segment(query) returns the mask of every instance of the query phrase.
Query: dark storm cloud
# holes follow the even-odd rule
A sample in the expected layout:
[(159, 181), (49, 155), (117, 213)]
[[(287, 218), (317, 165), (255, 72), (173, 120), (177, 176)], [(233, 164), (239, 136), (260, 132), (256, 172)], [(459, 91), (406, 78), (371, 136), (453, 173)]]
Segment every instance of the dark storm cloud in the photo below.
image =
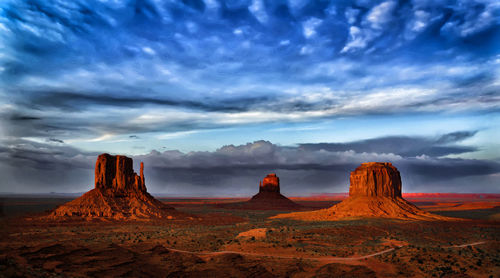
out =
[[(311, 144), (296, 146), (279, 146), (266, 141), (258, 141), (239, 146), (229, 145), (212, 152), (193, 152), (185, 153), (174, 150), (161, 152), (155, 151), (145, 155), (134, 156), (136, 167), (140, 161), (144, 161), (146, 168), (148, 187), (152, 192), (182, 195), (248, 195), (255, 191), (259, 179), (271, 172), (275, 172), (279, 175), (283, 185), (283, 191), (289, 194), (306, 194), (316, 192), (342, 192), (347, 190), (349, 173), (362, 163), (369, 161), (390, 161), (401, 171), (406, 191), (417, 189), (427, 191), (494, 192), (498, 190), (490, 180), (500, 175), (500, 164), (496, 161), (454, 158), (439, 158), (430, 153), (411, 158), (395, 154), (399, 146), (393, 144), (393, 151), (373, 147), (388, 140), (386, 137), (362, 142), (353, 142), (348, 145), (356, 147), (361, 145), (368, 149), (324, 148), (311, 148), (318, 145)], [(59, 142), (49, 144), (20, 140), (4, 142), (0, 152), (2, 159), (1, 168), (17, 169), (8, 173), (18, 182), (23, 184), (24, 190), (31, 189), (37, 191), (77, 191), (91, 183), (92, 168), (98, 153), (85, 153)], [(405, 143), (414, 144), (415, 150), (409, 150), (411, 145), (407, 146), (406, 153), (418, 153), (421, 149), (422, 142), (454, 143), (472, 137), (475, 132), (466, 131), (447, 134), (437, 138), (406, 138)], [(57, 172), (78, 173), (79, 185), (62, 184)], [(54, 174), (52, 183), (36, 183), (36, 176), (46, 181)], [(475, 187), (468, 187), (464, 185), (468, 179), (474, 179)], [(23, 176), (18, 169), (23, 169), (30, 172), (30, 176)], [(455, 183), (463, 185), (456, 188)], [(89, 179), (84, 181), (83, 176)], [(373, 144), (371, 148), (366, 147)]]
[(92, 165), (88, 163), (93, 160), (96, 153), (90, 152), (84, 152), (69, 146), (65, 145), (63, 141), (55, 138), (48, 138), (46, 143), (41, 143), (25, 140), (18, 139), (14, 140), (5, 140), (1, 142), (3, 146), (0, 150), (0, 155), (7, 160), (3, 162), (11, 167), (18, 168), (33, 168), (41, 170), (49, 170), (53, 171), (62, 170), (73, 168), (91, 169)]
[(461, 131), (457, 132), (454, 132), (442, 135), (436, 140), (435, 141), (436, 144), (442, 144), (455, 143), (469, 138), (474, 136), (477, 132), (478, 131)]
[(40, 120), (43, 118), (38, 117), (23, 115), (17, 115), (15, 114), (10, 116), (9, 120), (14, 121), (27, 121)]
[(354, 150), (353, 151), (357, 152), (393, 153), (405, 157), (414, 157), (424, 155), (434, 157), (438, 157), (453, 154), (460, 154), (470, 152), (477, 151), (477, 147), (469, 146), (448, 145), (470, 138), (475, 135), (478, 131), (464, 131), (446, 134), (436, 138), (416, 137), (394, 136), (370, 139), (345, 143), (326, 143), (304, 144), (300, 144), (300, 148), (309, 151), (315, 151), (322, 150), (334, 152)]
[(203, 111), (212, 111), (235, 112), (248, 110), (254, 104), (266, 101), (270, 98), (264, 96), (254, 97), (242, 97), (233, 99), (217, 100), (192, 101), (179, 99), (168, 99), (160, 97), (156, 98), (150, 97), (144, 97), (139, 95), (129, 96), (120, 96), (112, 93), (102, 94), (83, 93), (71, 92), (37, 91), (32, 93), (28, 103), (23, 103), (23, 106), (27, 106), (36, 109), (50, 108), (52, 107), (64, 110), (82, 110), (89, 106), (104, 106), (127, 107), (141, 107), (147, 105), (170, 106), (191, 109), (195, 109)]
[(478, 176), (493, 174), (498, 173), (500, 169), (500, 165), (497, 163), (489, 161), (458, 159), (440, 159), (431, 162), (427, 161), (417, 160), (407, 164), (407, 170), (427, 181), (443, 180), (457, 178), (457, 177)]
[[(186, 188), (208, 192), (224, 191), (224, 188), (238, 192), (252, 192), (259, 179), (271, 172), (277, 172), (284, 185), (284, 191), (293, 194), (305, 194), (312, 192), (347, 191), (349, 173), (363, 162), (372, 161), (388, 161), (394, 163), (403, 173), (404, 181), (408, 183), (407, 191), (423, 183), (428, 190), (432, 190), (431, 184), (438, 184), (442, 182), (457, 180), (466, 180), (471, 177), (487, 177), (500, 172), (500, 163), (484, 160), (437, 158), (433, 152), (424, 155), (420, 153), (418, 158), (405, 158), (396, 154), (399, 146), (394, 144), (391, 150), (387, 149), (382, 150), (374, 147), (388, 138), (377, 140), (363, 142), (365, 146), (374, 145), (364, 150), (311, 148), (278, 146), (266, 141), (260, 141), (238, 146), (229, 145), (212, 152), (200, 152), (182, 153), (177, 151), (155, 152), (137, 158), (149, 165), (154, 165), (149, 170), (151, 175), (160, 180), (170, 181), (166, 188), (173, 188), (173, 185), (181, 185)], [(453, 143), (472, 137), (476, 133), (466, 131), (446, 134), (438, 138), (407, 138), (407, 153), (419, 153), (426, 142)], [(453, 188), (443, 184), (440, 190), (478, 191), (496, 191), (488, 181), (475, 188)], [(356, 146), (359, 142), (352, 142), (350, 146)], [(413, 145), (416, 150), (410, 150)], [(437, 156), (443, 155), (437, 151)], [(156, 190), (161, 191), (161, 185)]]
[(46, 139), (50, 142), (61, 143), (64, 143), (64, 141), (60, 139), (54, 138), (53, 138)]
[(19, 140), (4, 140), (0, 141), (0, 170), (3, 179), (0, 188), (0, 192), (31, 193), (66, 192), (80, 192), (88, 190), (92, 187), (92, 181), (93, 167), (97, 153), (86, 153), (64, 145), (60, 142), (50, 143), (38, 143), (17, 139)]

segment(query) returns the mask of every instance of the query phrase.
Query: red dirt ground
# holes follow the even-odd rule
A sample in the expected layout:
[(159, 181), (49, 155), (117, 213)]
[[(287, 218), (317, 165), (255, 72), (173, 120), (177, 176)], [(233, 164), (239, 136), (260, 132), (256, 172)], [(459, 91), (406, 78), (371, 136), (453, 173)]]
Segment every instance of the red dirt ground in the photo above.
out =
[[(109, 277), (113, 276), (136, 277), (333, 277), (390, 277), (401, 276), (424, 277), (495, 277), (500, 271), (500, 221), (491, 218), (499, 214), (498, 199), (451, 201), (427, 197), (420, 207), (441, 215), (466, 218), (466, 221), (401, 221), (389, 219), (360, 219), (347, 221), (307, 222), (288, 220), (270, 220), (269, 217), (286, 211), (228, 209), (216, 206), (222, 202), (236, 202), (242, 199), (161, 199), (167, 204), (192, 218), (148, 221), (57, 221), (41, 220), (38, 216), (47, 215), (46, 206), (57, 201), (4, 198), (2, 202), (6, 216), (0, 219), (0, 277)], [(303, 198), (296, 201), (312, 210), (331, 206), (337, 199), (322, 200)], [(14, 210), (30, 205), (32, 213), (15, 216)], [(35, 212), (36, 203), (40, 203), (40, 212)]]

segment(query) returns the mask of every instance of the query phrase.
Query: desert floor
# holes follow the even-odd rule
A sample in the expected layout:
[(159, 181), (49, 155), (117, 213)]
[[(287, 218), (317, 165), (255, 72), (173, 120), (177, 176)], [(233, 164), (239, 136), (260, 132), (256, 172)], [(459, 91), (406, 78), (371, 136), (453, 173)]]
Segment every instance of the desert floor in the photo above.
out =
[[(142, 277), (383, 277), (402, 276), (425, 277), (500, 277), (500, 199), (485, 200), (420, 198), (409, 199), (421, 208), (437, 214), (467, 219), (447, 222), (425, 222), (384, 219), (359, 219), (325, 222), (307, 222), (288, 220), (270, 220), (266, 218), (287, 211), (245, 210), (223, 205), (232, 202), (241, 202), (243, 199), (160, 199), (188, 215), (177, 219), (157, 221), (49, 221), (40, 219), (47, 211), (69, 200), (68, 198), (30, 197), (11, 196), (0, 199), (3, 215), (0, 219), (0, 277), (80, 277), (84, 276), (103, 277), (121, 276)], [(311, 209), (323, 208), (339, 202), (339, 198), (325, 199), (294, 198), (295, 201)]]

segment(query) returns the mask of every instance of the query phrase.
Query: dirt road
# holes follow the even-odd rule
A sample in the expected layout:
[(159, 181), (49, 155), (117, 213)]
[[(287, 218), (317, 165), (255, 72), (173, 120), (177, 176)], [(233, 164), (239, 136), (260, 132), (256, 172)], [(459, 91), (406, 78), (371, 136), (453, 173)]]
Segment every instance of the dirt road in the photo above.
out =
[(462, 248), (470, 246), (481, 245), (479, 244), (483, 244), (486, 242), (476, 242), (472, 243), (459, 245), (456, 245), (448, 247), (446, 248)]
[(259, 253), (253, 253), (237, 251), (224, 251), (202, 252), (196, 252), (169, 248), (165, 248), (171, 251), (176, 252), (192, 254), (203, 256), (208, 256), (226, 254), (237, 254), (246, 256), (263, 257), (268, 257), (286, 259), (292, 259), (315, 260), (325, 262), (342, 262), (359, 260), (376, 256), (384, 254), (393, 251), (397, 248), (392, 248), (364, 256), (354, 257), (304, 257), (281, 255), (274, 255)]
[[(205, 252), (201, 251), (199, 252), (183, 250), (169, 248), (165, 248), (171, 251), (176, 252), (192, 254), (203, 256), (211, 256), (225, 254), (237, 254), (246, 256), (263, 257), (268, 257), (286, 259), (293, 259), (314, 260), (324, 262), (338, 262), (355, 261), (365, 259), (394, 251), (396, 248), (391, 248), (378, 252), (362, 256), (354, 257), (333, 257), (329, 256), (317, 257), (303, 257), (288, 255), (274, 255), (259, 253), (253, 253), (237, 251), (221, 251)], [(446, 248), (463, 248), (469, 246), (484, 244), (486, 242), (475, 242), (473, 243), (451, 246)], [(402, 246), (398, 246), (397, 248), (403, 247)]]

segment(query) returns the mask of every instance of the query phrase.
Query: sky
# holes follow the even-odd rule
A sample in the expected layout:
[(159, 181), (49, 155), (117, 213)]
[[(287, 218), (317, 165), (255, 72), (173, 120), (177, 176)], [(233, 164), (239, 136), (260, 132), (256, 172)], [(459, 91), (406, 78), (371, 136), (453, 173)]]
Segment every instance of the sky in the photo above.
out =
[(147, 188), (151, 193), (176, 196), (249, 196), (255, 193), (259, 182), (267, 173), (276, 172), (280, 178), (282, 192), (291, 196), (348, 191), (349, 173), (364, 161), (390, 161), (401, 171), (404, 192), (469, 192), (500, 193), (500, 2), (493, 0), (337, 1), (273, 0), (231, 1), (205, 0), (159, 1), (4, 0), (0, 2), (0, 176), (0, 192), (29, 193), (64, 192), (85, 192), (93, 187), (93, 169), (97, 155), (104, 152), (132, 156), (137, 170), (139, 161), (144, 161)]

